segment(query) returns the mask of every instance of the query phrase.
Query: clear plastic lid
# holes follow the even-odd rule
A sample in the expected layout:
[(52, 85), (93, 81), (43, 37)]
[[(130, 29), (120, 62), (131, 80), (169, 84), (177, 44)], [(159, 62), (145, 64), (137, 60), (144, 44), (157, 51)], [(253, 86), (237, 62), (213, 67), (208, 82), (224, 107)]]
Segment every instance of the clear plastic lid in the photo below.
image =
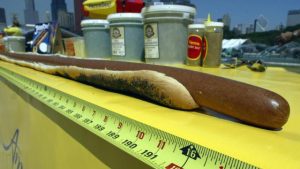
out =
[(98, 19), (85, 19), (87, 20), (83, 20), (81, 21), (81, 25), (82, 27), (89, 26), (100, 26), (107, 25), (110, 23), (106, 20)]
[(12, 40), (25, 40), (25, 37), (23, 36), (7, 36), (3, 38), (5, 40), (3, 41)]
[(203, 24), (192, 24), (188, 25), (188, 28), (191, 29), (204, 29), (205, 27), (205, 25)]
[(114, 13), (116, 14), (112, 14), (108, 15), (107, 19), (109, 22), (114, 21), (130, 20), (137, 21), (142, 21), (143, 18), (141, 14), (139, 13)]
[(210, 21), (212, 22), (206, 22), (205, 25), (207, 27), (224, 27), (224, 23), (222, 22), (214, 22)]
[(178, 13), (179, 12), (186, 13), (190, 13), (194, 14), (196, 13), (196, 9), (193, 7), (181, 5), (152, 5), (154, 6), (145, 7), (142, 9), (142, 13), (144, 14), (148, 13), (152, 13), (167, 12), (174, 12)]

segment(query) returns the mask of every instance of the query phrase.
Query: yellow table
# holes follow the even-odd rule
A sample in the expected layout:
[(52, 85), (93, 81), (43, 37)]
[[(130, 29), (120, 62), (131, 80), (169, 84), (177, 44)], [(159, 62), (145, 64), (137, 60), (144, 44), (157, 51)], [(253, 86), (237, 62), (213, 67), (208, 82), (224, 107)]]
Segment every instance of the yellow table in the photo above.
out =
[[(289, 121), (281, 131), (270, 131), (211, 116), (198, 112), (187, 112), (174, 110), (128, 96), (99, 89), (66, 79), (0, 61), (0, 66), (69, 94), (141, 122), (183, 138), (262, 168), (300, 168), (300, 162), (298, 158), (300, 154), (300, 108), (297, 103), (300, 99), (300, 71), (296, 69), (270, 68), (264, 73), (253, 72), (244, 67), (236, 69), (188, 68), (256, 85), (278, 93), (288, 100), (291, 110)], [(128, 164), (127, 168), (145, 168), (143, 164), (113, 148), (109, 148), (109, 145), (103, 146), (101, 142), (86, 132), (79, 129), (73, 124), (56, 116), (55, 114), (9, 83), (1, 80), (0, 85), (0, 144), (8, 144), (16, 130), (19, 129), (18, 152), (24, 168), (121, 168), (124, 163)], [(12, 154), (0, 148), (0, 169), (11, 167)], [(113, 159), (116, 153), (125, 158)], [(104, 151), (109, 153), (103, 157)]]

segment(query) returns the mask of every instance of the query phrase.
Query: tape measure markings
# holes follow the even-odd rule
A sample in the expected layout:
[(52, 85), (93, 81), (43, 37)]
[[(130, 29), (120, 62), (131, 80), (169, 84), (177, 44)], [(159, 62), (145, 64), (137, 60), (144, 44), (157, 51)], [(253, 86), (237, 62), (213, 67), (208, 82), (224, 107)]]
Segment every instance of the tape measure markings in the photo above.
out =
[(50, 107), (96, 135), (154, 168), (172, 169), (207, 168), (215, 168), (224, 169), (230, 165), (230, 168), (245, 168), (256, 169), (257, 167), (205, 147), (193, 143), (189, 141), (129, 118), (103, 108), (78, 98), (62, 92), (9, 70), (4, 68), (0, 68), (0, 72), (1, 76), (18, 87)]
[[(46, 97), (43, 97), (44, 100), (49, 104), (54, 100)], [(76, 103), (78, 102), (74, 101), (74, 107), (73, 105), (74, 108), (79, 107), (81, 106), (78, 106), (78, 103), (76, 106)], [(79, 116), (74, 115), (75, 118), (78, 119), (79, 119)], [(28, 88), (33, 92), (34, 91), (33, 88)], [(50, 95), (51, 94), (50, 89), (48, 93)], [(32, 83), (30, 85), (34, 85)], [(109, 133), (106, 134), (109, 135)], [(35, 86), (31, 86), (33, 87)], [(38, 94), (37, 92), (36, 94)]]

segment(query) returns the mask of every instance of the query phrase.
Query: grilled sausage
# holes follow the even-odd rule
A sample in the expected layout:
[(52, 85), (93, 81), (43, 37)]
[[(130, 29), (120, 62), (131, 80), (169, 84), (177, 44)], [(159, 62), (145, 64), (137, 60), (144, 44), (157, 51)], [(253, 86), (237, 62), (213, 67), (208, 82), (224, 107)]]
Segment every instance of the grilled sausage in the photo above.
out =
[(246, 123), (260, 127), (271, 129), (280, 129), (288, 120), (290, 110), (288, 102), (281, 96), (271, 91), (258, 87), (247, 84), (216, 76), (198, 72), (171, 67), (156, 65), (152, 65), (140, 63), (135, 63), (116, 61), (94, 60), (70, 58), (66, 58), (57, 56), (41, 56), (26, 54), (20, 54), (10, 53), (8, 54), (11, 58), (44, 63), (44, 64), (57, 65), (70, 65), (87, 68), (96, 69), (103, 69), (123, 71), (150, 70), (160, 72), (170, 77), (172, 77), (186, 87), (197, 104), (199, 105), (233, 117), (243, 121)]

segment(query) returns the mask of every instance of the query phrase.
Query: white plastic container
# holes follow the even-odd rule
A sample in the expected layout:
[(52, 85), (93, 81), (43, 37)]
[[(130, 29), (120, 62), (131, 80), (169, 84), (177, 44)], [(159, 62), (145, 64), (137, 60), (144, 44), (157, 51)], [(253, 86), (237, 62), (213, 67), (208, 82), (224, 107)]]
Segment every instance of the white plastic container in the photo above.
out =
[(25, 37), (21, 36), (7, 36), (3, 38), (5, 46), (5, 51), (8, 52), (25, 52)]
[(196, 8), (192, 7), (180, 5), (156, 5), (143, 8), (142, 13), (144, 17), (145, 47), (145, 59), (146, 63), (159, 64), (171, 64), (178, 63), (183, 64), (185, 60), (187, 48), (188, 29), (188, 25), (193, 23), (194, 18), (196, 13)]
[(137, 61), (139, 61), (138, 62), (143, 60), (144, 52), (144, 47), (143, 24), (143, 19), (141, 14), (135, 13), (115, 13), (117, 14), (112, 14), (108, 16), (107, 20), (109, 21), (110, 25), (110, 33), (112, 52), (112, 59), (114, 60)]
[(111, 48), (110, 41), (109, 28), (109, 24), (107, 20), (93, 19), (89, 19), (87, 20), (83, 20), (81, 23), (84, 38), (85, 50), (85, 54), (87, 58), (111, 58)]

